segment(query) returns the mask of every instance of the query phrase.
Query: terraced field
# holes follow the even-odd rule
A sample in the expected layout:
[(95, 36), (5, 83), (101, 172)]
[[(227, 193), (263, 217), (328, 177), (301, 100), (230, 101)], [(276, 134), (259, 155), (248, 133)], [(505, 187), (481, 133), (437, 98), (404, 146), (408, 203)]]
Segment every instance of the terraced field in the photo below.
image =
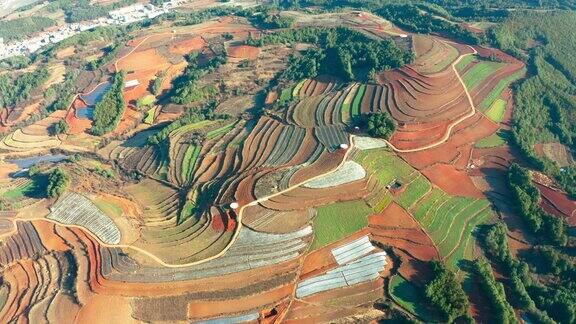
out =
[[(80, 95), (71, 94), (67, 109), (39, 115), (18, 128), (2, 124), (0, 188), (0, 323), (26, 322), (147, 323), (197, 322), (212, 323), (258, 322), (267, 323), (377, 322), (387, 314), (373, 307), (384, 300), (419, 320), (439, 323), (438, 314), (428, 306), (422, 292), (431, 275), (430, 260), (441, 260), (458, 273), (458, 280), (472, 276), (464, 261), (480, 256), (476, 234), (479, 226), (496, 219), (481, 171), (492, 166), (507, 167), (511, 159), (495, 157), (492, 149), (508, 152), (507, 137), (512, 111), (509, 84), (524, 74), (523, 63), (497, 50), (466, 45), (435, 35), (417, 35), (400, 30), (390, 22), (369, 12), (345, 10), (314, 15), (282, 10), (277, 18), (293, 17), (293, 28), (346, 26), (378, 40), (395, 37), (394, 44), (414, 51), (415, 61), (400, 68), (376, 72), (368, 81), (358, 79), (346, 82), (328, 74), (296, 81), (280, 77), (292, 58), (314, 44), (301, 43), (252, 45), (264, 36), (286, 30), (254, 26), (243, 13), (209, 17), (235, 8), (223, 7), (194, 16), (195, 9), (216, 5), (212, 0), (184, 4), (183, 12), (146, 22), (146, 28), (123, 28), (125, 39), (106, 29), (96, 40), (86, 40), (95, 58), (91, 72), (78, 67)], [(90, 133), (94, 105), (108, 89), (106, 81), (119, 70), (132, 85), (122, 90), (127, 107), (116, 130), (101, 138)], [(387, 113), (398, 125), (390, 140), (368, 137), (361, 121), (370, 113)], [(543, 189), (543, 207), (571, 220), (574, 209), (567, 195)], [(215, 94), (208, 100), (181, 104), (173, 98), (182, 82), (190, 93), (213, 86)], [(45, 197), (50, 172), (59, 167), (69, 178), (60, 197)], [(47, 155), (62, 157), (62, 162), (22, 166), (9, 162)], [(541, 154), (562, 156), (562, 162), (570, 165), (567, 148), (542, 144)], [(57, 124), (68, 129), (56, 135)], [(68, 51), (83, 54), (80, 47)]]

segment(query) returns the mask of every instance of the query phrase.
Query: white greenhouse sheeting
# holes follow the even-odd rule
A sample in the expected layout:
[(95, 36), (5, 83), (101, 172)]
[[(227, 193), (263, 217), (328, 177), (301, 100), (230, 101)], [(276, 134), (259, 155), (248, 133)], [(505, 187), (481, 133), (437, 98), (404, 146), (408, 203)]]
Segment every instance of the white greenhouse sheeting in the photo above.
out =
[(203, 324), (231, 324), (247, 322), (257, 320), (259, 317), (259, 313), (252, 313), (250, 314), (243, 315), (232, 317), (228, 317), (209, 320), (196, 322), (196, 323)]
[(367, 235), (361, 238), (337, 248), (332, 249), (332, 253), (338, 264), (342, 265), (359, 258), (372, 252), (375, 248), (371, 243)]
[(307, 242), (313, 231), (311, 226), (307, 226), (297, 231), (281, 234), (276, 234), (257, 232), (244, 227), (236, 240), (225, 254), (207, 262), (177, 269), (170, 268), (143, 267), (133, 271), (119, 272), (111, 272), (108, 278), (130, 282), (151, 282), (187, 280), (218, 276), (254, 269), (284, 262), (295, 259), (305, 250), (309, 243)]
[(355, 136), (354, 135), (353, 140), (355, 147), (361, 150), (367, 150), (371, 149), (387, 147), (387, 143), (382, 139), (367, 137), (359, 136)]
[(387, 263), (385, 252), (379, 252), (367, 255), (353, 262), (346, 265), (340, 266), (323, 274), (303, 281), (299, 283), (295, 294), (299, 298), (305, 297), (313, 294), (338, 288), (350, 286), (364, 282), (374, 280), (379, 277), (379, 272), (383, 270)]
[(366, 176), (366, 172), (362, 166), (356, 162), (352, 161), (347, 161), (333, 172), (321, 177), (308, 182), (303, 186), (316, 189), (333, 187), (348, 183), (362, 179)]
[(140, 85), (140, 83), (138, 79), (133, 79), (135, 80), (130, 80), (126, 82), (125, 83), (124, 87), (127, 88), (134, 87)]
[(79, 194), (74, 193), (70, 193), (58, 201), (52, 208), (51, 212), (47, 218), (64, 224), (77, 225), (81, 226), (85, 228), (95, 235), (102, 241), (109, 244), (116, 244), (120, 243), (121, 234), (118, 228), (111, 218), (105, 214), (91, 201), (87, 198)]

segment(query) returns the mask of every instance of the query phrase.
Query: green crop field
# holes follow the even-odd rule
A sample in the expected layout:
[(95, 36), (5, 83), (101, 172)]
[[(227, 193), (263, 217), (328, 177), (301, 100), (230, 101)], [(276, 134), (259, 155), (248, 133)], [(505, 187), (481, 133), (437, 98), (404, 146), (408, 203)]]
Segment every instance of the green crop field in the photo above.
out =
[(499, 98), (493, 102), (489, 109), (485, 112), (486, 116), (495, 122), (501, 122), (503, 118), (506, 108), (507, 103), (506, 101)]
[(463, 233), (462, 237), (456, 248), (453, 250), (452, 254), (448, 256), (446, 260), (448, 265), (455, 269), (458, 268), (459, 261), (464, 259), (469, 260), (474, 260), (474, 250), (475, 240), (474, 233), (477, 226), (490, 220), (494, 216), (492, 211), (489, 209), (485, 209), (472, 218), (467, 224), (462, 233)]
[(449, 257), (450, 263), (457, 266), (460, 259), (472, 257), (470, 251), (465, 252), (474, 246), (474, 239), (471, 234), (477, 225), (492, 217), (492, 212), (486, 199), (477, 199), (465, 197), (452, 196), (448, 195), (439, 189), (434, 189), (429, 195), (425, 197), (413, 214), (432, 239), (439, 249), (440, 253), (443, 257)]
[(189, 181), (193, 171), (197, 159), (200, 153), (201, 147), (197, 146), (189, 145), (186, 150), (184, 157), (182, 161), (181, 176), (185, 181)]
[(397, 199), (397, 201), (400, 205), (406, 209), (408, 209), (423, 196), (430, 190), (431, 186), (430, 182), (423, 176), (419, 176), (409, 184), (407, 184), (407, 188), (403, 191)]
[(3, 199), (10, 200), (17, 200), (22, 198), (27, 195), (32, 194), (36, 192), (38, 188), (37, 189), (33, 181), (28, 181), (28, 182), (13, 189), (11, 189), (5, 192), (1, 195)]
[(296, 98), (299, 97), (299, 92), (304, 84), (306, 80), (305, 78), (304, 80), (302, 80), (297, 84), (296, 85), (293, 89), (291, 95), (292, 93), (292, 97)]
[(359, 163), (365, 168), (367, 172), (375, 174), (380, 183), (385, 186), (389, 184), (396, 179), (403, 181), (414, 172), (414, 169), (408, 164), (394, 153), (385, 149), (374, 149), (376, 150), (360, 151), (355, 159), (355, 161)]
[(498, 83), (491, 91), (483, 100), (480, 104), (480, 109), (483, 111), (491, 106), (495, 100), (499, 98), (501, 94), (507, 86), (508, 86), (512, 83), (520, 78), (526, 73), (526, 69), (524, 68), (519, 71), (513, 74), (508, 77), (501, 80)]
[(493, 62), (485, 61), (481, 61), (475, 65), (464, 74), (463, 79), (464, 83), (469, 91), (473, 90), (473, 89), (479, 85), (492, 74), (496, 72), (504, 64)]
[(324, 206), (318, 208), (316, 216), (313, 221), (314, 235), (314, 240), (311, 247), (312, 250), (320, 248), (331, 243), (339, 240), (367, 226), (368, 222), (367, 217), (372, 214), (372, 210), (363, 200), (356, 200), (358, 201), (340, 202)]
[(223, 135), (233, 129), (236, 123), (230, 123), (220, 128), (210, 131), (206, 134), (206, 138), (208, 139), (212, 139)]
[(470, 63), (477, 59), (478, 58), (474, 55), (468, 55), (464, 57), (456, 64), (456, 68), (458, 72), (460, 72), (464, 70)]
[(360, 104), (365, 92), (366, 86), (367, 85), (364, 84), (360, 85), (352, 103), (350, 116), (352, 119), (355, 118), (361, 114), (361, 109)]
[(506, 143), (509, 138), (509, 133), (503, 130), (499, 130), (499, 131), (492, 135), (488, 137), (484, 138), (477, 142), (476, 141), (475, 147), (480, 148), (489, 148), (502, 146)]
[(423, 289), (419, 289), (400, 275), (396, 275), (391, 278), (389, 286), (389, 292), (393, 299), (407, 311), (425, 321), (433, 320), (431, 313), (426, 305), (425, 296), (423, 293)]

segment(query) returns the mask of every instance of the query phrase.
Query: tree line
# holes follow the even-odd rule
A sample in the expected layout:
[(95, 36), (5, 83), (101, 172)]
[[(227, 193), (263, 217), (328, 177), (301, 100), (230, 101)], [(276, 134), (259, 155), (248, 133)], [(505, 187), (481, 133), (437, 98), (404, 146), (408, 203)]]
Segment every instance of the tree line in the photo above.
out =
[(37, 32), (43, 31), (47, 28), (55, 25), (57, 23), (54, 20), (46, 17), (36, 16), (27, 17), (12, 19), (13, 20), (0, 21), (0, 38), (3, 38), (5, 42), (23, 39), (23, 38), (28, 37)]
[(40, 68), (32, 72), (25, 72), (12, 77), (10, 74), (4, 74), (0, 75), (0, 108), (13, 107), (28, 99), (33, 91), (39, 87), (47, 81), (50, 75), (48, 68)]
[(572, 150), (576, 149), (576, 33), (573, 28), (576, 24), (576, 12), (530, 12), (520, 11), (512, 13), (505, 22), (490, 30), (488, 34), (493, 45), (527, 62), (528, 70), (528, 77), (517, 84), (514, 89), (515, 108), (513, 130), (513, 139), (532, 166), (556, 178), (567, 192), (576, 198), (576, 170), (572, 167), (562, 169), (548, 158), (536, 154), (534, 148), (536, 143), (559, 142), (566, 145)]
[(125, 108), (125, 104), (123, 95), (124, 83), (124, 75), (122, 71), (114, 75), (111, 87), (98, 103), (96, 105), (94, 109), (94, 118), (93, 125), (91, 130), (94, 135), (99, 136), (114, 130), (122, 118)]

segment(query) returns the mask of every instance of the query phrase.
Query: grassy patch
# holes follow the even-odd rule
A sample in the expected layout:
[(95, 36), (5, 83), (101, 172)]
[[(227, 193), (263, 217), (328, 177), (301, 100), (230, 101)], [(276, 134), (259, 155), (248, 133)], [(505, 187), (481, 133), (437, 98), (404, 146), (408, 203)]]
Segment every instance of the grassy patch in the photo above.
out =
[(157, 106), (153, 107), (147, 111), (146, 116), (144, 119), (144, 123), (148, 124), (152, 124), (153, 123), (155, 118), (156, 112)]
[(312, 250), (320, 248), (331, 243), (339, 240), (367, 226), (368, 224), (367, 217), (372, 213), (372, 209), (363, 202), (365, 201), (360, 201), (339, 202), (318, 208), (317, 215), (313, 220), (314, 234), (314, 240), (311, 247)]
[(422, 320), (429, 321), (434, 320), (426, 304), (426, 300), (422, 289), (417, 288), (411, 283), (399, 275), (396, 275), (391, 278), (389, 288), (390, 294), (395, 301), (405, 309)]
[(105, 214), (109, 216), (120, 217), (122, 216), (123, 212), (122, 208), (106, 199), (98, 196), (98, 197), (90, 200)]
[(397, 199), (397, 201), (400, 205), (406, 209), (408, 209), (423, 196), (430, 190), (431, 186), (430, 182), (423, 176), (420, 176), (414, 180), (408, 186), (400, 195)]
[(280, 105), (282, 105), (288, 102), (292, 99), (292, 88), (286, 88), (288, 89), (283, 89), (280, 95), (279, 101)]
[(491, 75), (495, 73), (499, 68), (503, 66), (503, 63), (499, 63), (487, 61), (480, 61), (471, 68), (463, 75), (463, 80), (469, 92), (471, 91), (480, 84)]
[(224, 126), (220, 128), (210, 131), (206, 134), (206, 138), (209, 139), (213, 139), (225, 134), (231, 130), (233, 129), (236, 124), (237, 123), (231, 123), (229, 124)]
[(143, 97), (138, 100), (138, 103), (142, 105), (143, 106), (149, 106), (154, 103), (156, 99), (154, 95), (148, 95), (144, 97)]
[(507, 103), (506, 101), (501, 99), (496, 99), (492, 104), (489, 109), (485, 112), (486, 116), (495, 122), (501, 122), (503, 118), (506, 108)]
[(503, 130), (499, 130), (499, 131), (492, 135), (488, 137), (482, 139), (475, 143), (475, 147), (480, 148), (486, 148), (499, 147), (505, 145), (508, 140), (510, 136), (508, 132)]
[(385, 149), (376, 149), (372, 150), (359, 152), (355, 160), (363, 166), (367, 172), (375, 174), (382, 185), (386, 186), (396, 179), (405, 182), (404, 180), (412, 174), (414, 170), (411, 166), (392, 152)]

